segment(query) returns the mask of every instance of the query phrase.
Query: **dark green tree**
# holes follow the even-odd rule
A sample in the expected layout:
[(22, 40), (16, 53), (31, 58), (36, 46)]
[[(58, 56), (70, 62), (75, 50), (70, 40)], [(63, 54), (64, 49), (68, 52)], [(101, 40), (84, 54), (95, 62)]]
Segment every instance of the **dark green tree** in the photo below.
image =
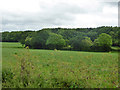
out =
[(31, 47), (37, 49), (43, 49), (47, 48), (46, 43), (47, 40), (49, 36), (49, 31), (47, 30), (41, 30), (37, 32), (32, 36), (31, 43)]
[(76, 37), (71, 39), (70, 41), (71, 45), (73, 48), (73, 50), (83, 50), (87, 51), (90, 50), (91, 45), (92, 47), (92, 42), (90, 38), (82, 36), (76, 36)]
[(88, 37), (85, 37), (81, 42), (81, 44), (82, 50), (86, 51), (90, 51), (91, 49), (91, 47), (93, 44), (92, 40)]

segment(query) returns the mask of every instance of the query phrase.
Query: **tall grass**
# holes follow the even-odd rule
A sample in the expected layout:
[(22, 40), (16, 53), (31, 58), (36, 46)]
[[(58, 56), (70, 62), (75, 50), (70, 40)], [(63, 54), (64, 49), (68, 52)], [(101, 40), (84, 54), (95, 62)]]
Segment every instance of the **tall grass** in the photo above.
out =
[[(6, 50), (4, 46), (4, 52), (8, 55), (9, 53), (9, 61), (8, 58), (4, 56), (4, 60), (3, 63), (7, 66), (3, 66), (2, 73), (3, 78), (2, 79), (3, 84), (2, 88), (117, 88), (118, 86), (118, 58), (116, 54), (117, 53), (106, 53), (78, 52), (63, 51), (53, 50), (30, 50), (29, 48), (23, 49), (17, 49), (17, 50), (13, 48), (9, 50), (13, 50), (11, 53), (6, 51), (10, 49), (8, 47)], [(15, 59), (11, 56), (14, 55)], [(7, 63), (9, 62), (10, 64)]]
[(25, 87), (30, 86), (31, 82), (30, 84), (31, 81), (33, 68), (34, 67), (32, 61), (30, 57), (29, 47), (27, 47), (27, 48), (23, 50), (24, 51), (20, 53), (22, 54), (18, 55), (16, 52), (14, 56), (16, 57), (16, 60), (18, 60), (15, 66), (10, 65), (14, 68), (10, 69), (12, 68), (7, 68), (5, 71), (4, 69), (2, 74), (3, 78), (2, 80), (3, 84), (3, 87)]

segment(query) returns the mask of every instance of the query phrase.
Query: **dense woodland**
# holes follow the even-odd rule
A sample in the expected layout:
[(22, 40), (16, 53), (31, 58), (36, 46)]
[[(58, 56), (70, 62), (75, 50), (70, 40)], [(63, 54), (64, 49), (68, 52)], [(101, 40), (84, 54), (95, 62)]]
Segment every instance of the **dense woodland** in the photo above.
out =
[(91, 28), (45, 28), (41, 30), (37, 31), (18, 31), (6, 32), (2, 32), (2, 42), (19, 42), (26, 47), (29, 46), (29, 48), (40, 49), (53, 49), (66, 50), (70, 50), (87, 51), (109, 51), (111, 50), (111, 46), (116, 46), (120, 47), (120, 29), (119, 27), (115, 27), (101, 26), (103, 27)]

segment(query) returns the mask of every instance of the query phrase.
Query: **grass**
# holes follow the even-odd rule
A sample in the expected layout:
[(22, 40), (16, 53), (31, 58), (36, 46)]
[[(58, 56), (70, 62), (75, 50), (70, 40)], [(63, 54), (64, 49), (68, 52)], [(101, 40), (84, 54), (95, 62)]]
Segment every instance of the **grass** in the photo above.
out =
[(113, 51), (120, 51), (120, 47), (116, 46), (118, 47), (111, 47)]
[[(52, 50), (28, 49), (24, 49), (19, 43), (4, 43), (6, 42), (2, 43), (2, 67), (3, 81), (2, 79), (3, 84), (2, 88), (9, 87), (15, 87), (19, 88), (23, 87), (30, 88), (47, 88), (45, 87), (52, 88), (117, 88), (118, 86), (118, 53), (116, 52), (112, 53), (94, 52), (90, 52), (72, 51)], [(26, 70), (21, 76), (21, 68), (20, 66), (23, 59), (25, 60), (24, 66), (27, 66), (23, 68), (26, 68), (29, 72), (29, 74), (28, 74)], [(26, 81), (22, 81), (23, 76)], [(26, 77), (29, 75), (29, 79)]]

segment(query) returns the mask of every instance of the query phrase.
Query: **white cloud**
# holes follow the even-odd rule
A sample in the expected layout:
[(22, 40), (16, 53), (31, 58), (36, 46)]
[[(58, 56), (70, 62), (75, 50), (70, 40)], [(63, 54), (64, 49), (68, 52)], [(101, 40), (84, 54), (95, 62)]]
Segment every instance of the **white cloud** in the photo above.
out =
[(13, 12), (15, 13), (18, 12), (16, 13), (21, 12), (19, 13), (24, 12), (36, 12), (40, 11), (39, 2), (39, 0), (2, 0), (2, 2), (0, 4), (1, 10), (4, 11)]

